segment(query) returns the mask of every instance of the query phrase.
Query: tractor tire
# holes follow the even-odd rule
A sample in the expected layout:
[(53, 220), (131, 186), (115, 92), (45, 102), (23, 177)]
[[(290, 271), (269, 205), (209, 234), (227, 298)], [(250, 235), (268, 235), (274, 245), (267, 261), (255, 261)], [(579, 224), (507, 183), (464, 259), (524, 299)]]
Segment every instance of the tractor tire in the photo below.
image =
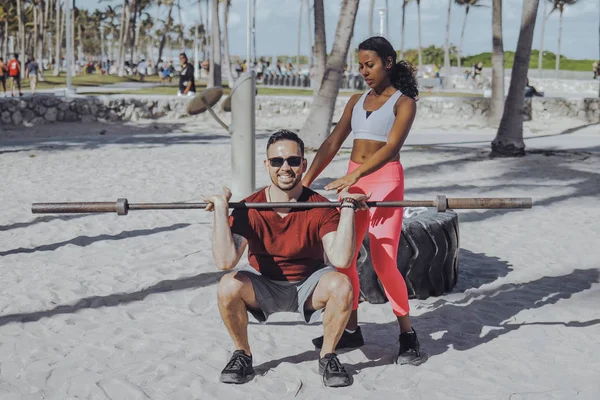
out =
[[(429, 210), (415, 216), (404, 218), (397, 260), (398, 268), (406, 282), (409, 298), (425, 299), (431, 296), (438, 296), (450, 291), (455, 287), (458, 278), (459, 260), (459, 233), (458, 216), (454, 211), (438, 212), (434, 210)], [(367, 234), (362, 244), (357, 263), (362, 298), (372, 304), (381, 304), (387, 301), (386, 295), (373, 267), (370, 252), (369, 234)]]

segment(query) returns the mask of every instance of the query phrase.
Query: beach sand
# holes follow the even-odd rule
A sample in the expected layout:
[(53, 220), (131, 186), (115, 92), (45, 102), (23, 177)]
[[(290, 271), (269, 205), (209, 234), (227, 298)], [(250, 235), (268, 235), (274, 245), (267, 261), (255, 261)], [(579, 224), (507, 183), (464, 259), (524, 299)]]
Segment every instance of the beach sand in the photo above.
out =
[[(257, 376), (244, 386), (219, 384), (219, 374), (234, 349), (218, 312), (215, 286), (222, 275), (213, 264), (210, 241), (213, 214), (202, 211), (134, 211), (127, 215), (33, 215), (30, 209), (33, 202), (76, 201), (111, 201), (124, 196), (131, 202), (201, 201), (199, 195), (217, 193), (223, 185), (231, 186), (229, 136), (214, 123), (185, 120), (104, 125), (57, 124), (32, 128), (6, 129), (0, 134), (0, 168), (2, 172), (0, 227), (0, 400), (75, 399), (316, 399), (332, 396), (336, 399), (396, 398), (419, 399), (597, 399), (600, 394), (600, 317), (598, 313), (600, 290), (600, 133), (597, 125), (575, 128), (577, 123), (526, 125), (527, 146), (531, 153), (522, 158), (490, 159), (488, 153), (495, 130), (453, 122), (417, 122), (401, 154), (406, 174), (406, 199), (432, 199), (437, 193), (452, 197), (533, 197), (535, 206), (528, 210), (460, 210), (460, 274), (456, 290), (441, 297), (410, 301), (413, 325), (430, 360), (418, 367), (394, 365), (399, 331), (389, 305), (360, 304), (359, 320), (367, 344), (360, 349), (340, 352), (340, 358), (354, 377), (354, 384), (348, 388), (326, 389), (316, 371), (318, 355), (310, 339), (322, 334), (322, 324), (304, 325), (295, 314), (276, 314), (264, 326), (251, 319), (249, 333)], [(346, 146), (313, 186), (318, 189), (345, 172), (349, 156)], [(268, 184), (262, 165), (268, 131), (257, 132), (257, 187)]]

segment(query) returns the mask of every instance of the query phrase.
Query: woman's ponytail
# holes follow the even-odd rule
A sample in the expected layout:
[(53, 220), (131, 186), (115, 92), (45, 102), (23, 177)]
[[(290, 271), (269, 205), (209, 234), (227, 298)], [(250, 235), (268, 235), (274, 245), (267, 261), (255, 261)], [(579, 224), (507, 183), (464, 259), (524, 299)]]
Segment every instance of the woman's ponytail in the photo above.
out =
[(392, 81), (393, 86), (405, 95), (414, 99), (417, 100), (419, 92), (418, 89), (418, 82), (416, 76), (416, 70), (410, 63), (404, 60), (400, 60), (393, 68)]

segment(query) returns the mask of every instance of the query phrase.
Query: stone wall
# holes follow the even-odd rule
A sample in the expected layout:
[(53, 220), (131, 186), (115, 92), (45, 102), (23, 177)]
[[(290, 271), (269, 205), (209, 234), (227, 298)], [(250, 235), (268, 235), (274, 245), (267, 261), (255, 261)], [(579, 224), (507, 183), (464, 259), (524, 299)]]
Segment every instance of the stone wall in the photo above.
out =
[[(597, 97), (599, 89), (599, 82), (590, 78), (586, 80), (566, 79), (534, 78), (529, 78), (530, 84), (535, 87), (538, 91), (544, 92), (549, 95), (565, 96), (566, 95), (577, 95), (583, 97)], [(475, 81), (470, 78), (465, 80), (464, 76), (454, 75), (448, 78), (446, 82), (446, 89), (471, 90), (477, 90)], [(484, 75), (480, 84), (479, 90), (491, 88), (491, 76)], [(505, 85), (505, 93), (507, 95), (511, 80), (510, 77), (505, 77), (504, 83)]]
[[(62, 121), (72, 122), (113, 121), (136, 121), (142, 119), (175, 119), (186, 116), (185, 107), (189, 99), (185, 98), (158, 96), (81, 96), (72, 98), (39, 95), (17, 99), (7, 98), (0, 100), (0, 121), (2, 125), (18, 125), (31, 126)], [(423, 97), (418, 103), (417, 119), (447, 119), (483, 120), (487, 116), (490, 99), (481, 97)], [(600, 122), (600, 98), (577, 99), (536, 97), (532, 99), (531, 109), (532, 119), (571, 118), (587, 122)], [(256, 100), (256, 108), (257, 124), (273, 121), (299, 120), (308, 115), (312, 100), (310, 97), (258, 96)], [(333, 120), (339, 119), (347, 102), (348, 97), (338, 97)], [(218, 111), (219, 116), (228, 123), (230, 119), (230, 114)], [(206, 113), (196, 118), (210, 120), (211, 116)], [(218, 104), (214, 110), (221, 109)]]

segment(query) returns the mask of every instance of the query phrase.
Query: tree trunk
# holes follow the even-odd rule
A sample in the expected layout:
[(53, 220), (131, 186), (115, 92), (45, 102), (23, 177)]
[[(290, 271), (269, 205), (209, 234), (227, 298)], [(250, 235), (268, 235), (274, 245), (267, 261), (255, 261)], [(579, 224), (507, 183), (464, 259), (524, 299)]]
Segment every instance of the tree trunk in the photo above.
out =
[[(320, 88), (327, 61), (325, 24), (323, 0), (315, 0), (314, 3), (315, 37), (314, 54), (315, 61), (313, 78), (314, 82), (314, 89)], [(316, 89), (313, 94), (313, 98), (315, 98), (319, 95)]]
[(465, 7), (465, 15), (462, 28), (461, 33), (458, 50), (457, 63), (458, 68), (460, 69), (461, 67), (462, 61), (461, 63), (462, 48), (464, 39), (464, 35), (467, 21), (468, 14), (471, 7), (467, 4)]
[(548, 1), (543, 0), (543, 7), (541, 31), (540, 38), (540, 43), (538, 59), (538, 70), (539, 78), (543, 78), (543, 61), (544, 43), (544, 39), (545, 25), (547, 17), (546, 12)]
[(525, 145), (523, 141), (523, 122), (524, 94), (531, 53), (532, 44), (537, 12), (539, 4), (539, 0), (529, 0), (523, 2), (522, 20), (520, 30), (511, 77), (511, 81), (507, 98), (505, 104), (503, 115), (496, 137), (491, 145), (492, 150), (491, 156), (521, 156), (525, 154)]
[[(318, 148), (323, 141), (329, 134), (336, 101), (339, 91), (343, 74), (344, 65), (355, 23), (359, 0), (342, 0), (341, 9), (331, 53), (327, 60), (323, 76), (316, 89), (317, 94), (313, 99), (310, 111), (305, 123), (300, 133), (308, 148)], [(315, 11), (315, 22), (324, 20), (323, 8), (319, 7), (320, 16)], [(317, 11), (317, 2), (322, 4), (322, 0), (315, 0), (315, 7)], [(325, 37), (323, 28), (322, 38)]]
[(208, 87), (218, 86), (222, 86), (221, 55), (221, 46), (220, 31), (218, 11), (219, 5), (219, 0), (212, 0), (211, 13), (211, 44), (212, 54), (209, 71)]
[[(17, 7), (18, 27), (20, 47), (20, 52), (21, 62), (23, 65), (26, 59), (25, 44), (26, 46), (25, 39), (25, 34), (23, 16), (22, 4), (22, 0), (17, 0)], [(23, 78), (25, 73), (25, 68), (21, 67), (21, 78)]]
[(421, 17), (420, 4), (420, 0), (417, 0), (418, 25), (418, 61), (419, 71), (422, 72), (422, 30)]
[(120, 33), (119, 48), (118, 71), (118, 76), (122, 77), (125, 73), (125, 51), (127, 39), (128, 25), (128, 9), (127, 0), (123, 0)]
[(37, 56), (36, 52), (38, 47), (37, 44), (38, 44), (39, 32), (39, 22), (38, 7), (34, 4), (32, 4), (33, 10), (33, 26), (34, 50), (31, 55)]
[(561, 52), (561, 39), (562, 35), (563, 15), (563, 8), (560, 4), (559, 7), (559, 12), (560, 10), (559, 19), (559, 25), (558, 44), (556, 58), (556, 74), (555, 79), (559, 79), (560, 60)]
[(447, 24), (446, 27), (446, 34), (444, 50), (444, 62), (445, 78), (449, 80), (450, 74), (450, 56), (449, 52), (450, 40), (450, 32), (451, 12), (452, 0), (448, 0)]
[(136, 28), (137, 23), (138, 7), (138, 0), (129, 0), (133, 3), (130, 3), (128, 12), (129, 14), (129, 36), (130, 42), (129, 40), (130, 67), (133, 68), (135, 56)]
[(296, 68), (298, 68), (299, 70), (300, 64), (301, 42), (302, 13), (303, 9), (304, 2), (305, 1), (301, 0), (299, 1), (300, 5), (300, 8), (298, 16), (298, 28), (297, 47)]
[(403, 0), (402, 8), (402, 12), (401, 39), (401, 44), (399, 56), (400, 60), (404, 59), (404, 55), (405, 35), (405, 11), (407, 3), (407, 0)]
[[(171, 19), (172, 10), (174, 5), (174, 1), (170, 1), (172, 2), (169, 5), (169, 9), (163, 34), (159, 43), (158, 56), (156, 64), (154, 64), (158, 66), (159, 62), (161, 61), (162, 55), (166, 41), (167, 33), (170, 32), (171, 27), (171, 23), (172, 17)], [(164, 68), (168, 67), (165, 65), (163, 65)]]
[(226, 0), (224, 10), (224, 15), (223, 19), (224, 23), (223, 34), (223, 39), (224, 57), (223, 64), (225, 69), (227, 73), (228, 85), (231, 89), (235, 80), (233, 70), (231, 64), (230, 57), (229, 44), (228, 29), (229, 13), (231, 6), (231, 0)]
[(369, 37), (373, 36), (374, 35), (373, 28), (373, 17), (374, 12), (375, 0), (371, 0), (370, 3), (369, 7), (368, 20), (368, 31)]
[(55, 0), (56, 2), (55, 28), (56, 32), (55, 33), (56, 38), (55, 45), (55, 60), (54, 71), (53, 76), (60, 76), (60, 66), (61, 62), (60, 55), (62, 40), (62, 34), (61, 13), (60, 2), (59, 0)]
[(492, 11), (493, 15), (492, 22), (493, 34), (492, 43), (493, 47), (492, 56), (492, 94), (490, 107), (489, 120), (490, 125), (497, 127), (502, 117), (504, 104), (504, 58), (502, 28), (502, 0), (493, 0)]
[(8, 20), (5, 20), (4, 27), (4, 33), (5, 31), (3, 43), (4, 56), (4, 60), (8, 60), (9, 59), (8, 54)]
[(309, 71), (312, 66), (314, 61), (313, 58), (314, 54), (313, 49), (312, 30), (310, 14), (310, 0), (306, 0), (307, 15), (308, 33), (309, 58), (308, 65), (309, 63)]

